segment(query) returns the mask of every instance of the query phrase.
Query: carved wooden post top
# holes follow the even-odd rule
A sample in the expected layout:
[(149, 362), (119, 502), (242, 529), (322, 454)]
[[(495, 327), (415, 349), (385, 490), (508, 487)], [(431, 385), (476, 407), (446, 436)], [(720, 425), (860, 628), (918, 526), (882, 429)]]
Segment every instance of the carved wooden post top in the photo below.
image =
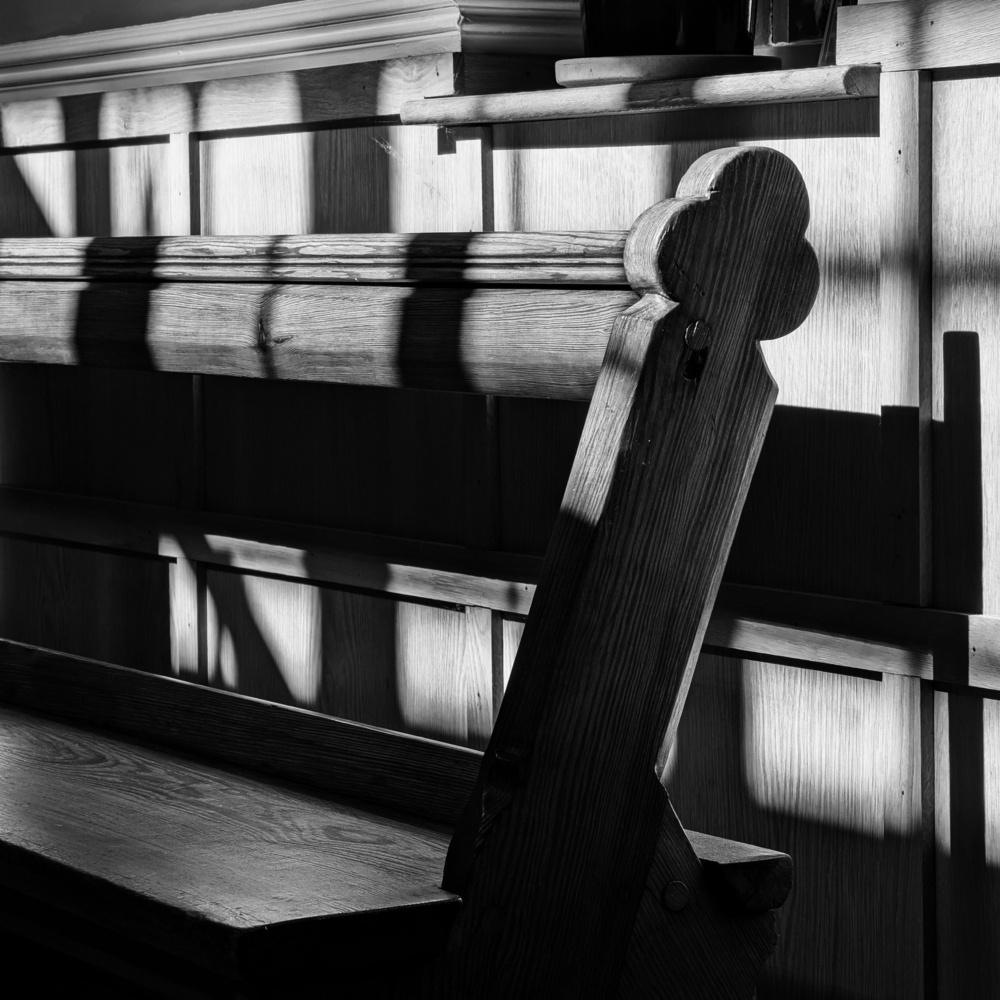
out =
[[(763, 146), (714, 150), (702, 156), (688, 170), (677, 188), (676, 197), (652, 206), (635, 221), (625, 245), (624, 260), (629, 281), (637, 294), (658, 293), (678, 303), (691, 321), (707, 324), (709, 328), (743, 331), (757, 340), (775, 339), (791, 332), (805, 320), (818, 292), (818, 266), (814, 252), (804, 236), (809, 220), (808, 192), (794, 163), (781, 153)], [(730, 252), (720, 253), (720, 246), (728, 244)]]

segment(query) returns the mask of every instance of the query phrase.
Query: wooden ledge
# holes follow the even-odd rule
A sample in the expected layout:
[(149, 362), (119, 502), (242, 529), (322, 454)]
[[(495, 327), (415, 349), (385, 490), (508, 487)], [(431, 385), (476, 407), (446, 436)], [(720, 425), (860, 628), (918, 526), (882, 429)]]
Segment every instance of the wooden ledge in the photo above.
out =
[(867, 98), (878, 97), (880, 67), (872, 65), (853, 65), (699, 78), (686, 80), (647, 82), (468, 97), (445, 97), (406, 102), (400, 114), (404, 124), (426, 124), (449, 126), (547, 120), (685, 110)]

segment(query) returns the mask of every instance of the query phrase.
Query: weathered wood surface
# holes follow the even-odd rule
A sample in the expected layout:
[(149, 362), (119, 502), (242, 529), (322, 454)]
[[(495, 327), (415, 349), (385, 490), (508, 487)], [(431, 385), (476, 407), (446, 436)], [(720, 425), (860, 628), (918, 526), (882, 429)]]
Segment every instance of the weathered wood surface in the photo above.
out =
[(447, 98), (406, 102), (401, 109), (401, 119), (406, 124), (462, 125), (563, 119), (580, 117), (749, 106), (782, 102), (793, 103), (874, 97), (878, 95), (879, 71), (877, 66), (855, 65), (698, 78), (687, 80), (616, 84), (543, 91)]
[[(706, 155), (691, 168), (674, 199), (646, 212), (632, 230), (625, 256), (631, 282), (644, 298), (616, 324), (526, 629), (476, 790), (450, 849), (444, 884), (465, 900), (438, 983), (456, 995), (501, 996), (571, 992), (580, 996), (651, 996), (671, 974), (697, 996), (751, 996), (758, 965), (774, 945), (767, 921), (738, 924), (725, 919), (701, 886), (700, 867), (656, 778), (669, 748), (776, 392), (756, 341), (785, 334), (803, 321), (817, 293), (816, 258), (803, 236), (808, 219), (808, 201), (799, 175), (784, 156), (766, 150), (728, 150)], [(686, 882), (691, 909), (667, 931), (658, 880)], [(712, 949), (713, 962), (690, 964), (692, 936)], [(617, 897), (598, 887), (621, 886)]]
[[(438, 887), (448, 834), (438, 829), (277, 785), (66, 724), (0, 707), (0, 789), (0, 878), (6, 885), (225, 974), (252, 975), (266, 953), (295, 969), (323, 935), (323, 961), (348, 967), (370, 963), (385, 954), (421, 959), (441, 946), (459, 900)], [(379, 913), (392, 942), (381, 939)], [(351, 918), (364, 914), (360, 927)]]
[(345, 383), (360, 385), (578, 399), (590, 396), (615, 317), (635, 301), (633, 293), (624, 290), (459, 288), (379, 286), (180, 283), (166, 285), (7, 281), (0, 283), (0, 361), (25, 362)]
[(908, 0), (904, 2), (869, 3), (837, 11), (837, 59), (842, 62), (878, 62), (886, 72), (996, 64), (1000, 41), (1000, 12), (993, 0)]
[(5, 239), (0, 242), (0, 279), (34, 280), (247, 282), (415, 285), (419, 283), (437, 284), (628, 287), (623, 261), (626, 232), (459, 233), (328, 235), (272, 237), (188, 237), (100, 240), (84, 239)]

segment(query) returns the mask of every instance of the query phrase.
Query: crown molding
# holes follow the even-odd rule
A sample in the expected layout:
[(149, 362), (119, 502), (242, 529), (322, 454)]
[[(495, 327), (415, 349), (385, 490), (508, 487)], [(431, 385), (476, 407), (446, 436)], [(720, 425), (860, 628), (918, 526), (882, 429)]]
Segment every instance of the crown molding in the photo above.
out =
[(143, 25), (16, 43), (0, 46), (0, 103), (133, 89), (373, 62), (444, 53), (538, 54), (573, 55), (582, 51), (578, 0), (297, 0), (267, 7), (203, 15)]
[(460, 12), (454, 0), (297, 0), (267, 7), (214, 14), (0, 46), (0, 101), (6, 102), (151, 87), (461, 51)]

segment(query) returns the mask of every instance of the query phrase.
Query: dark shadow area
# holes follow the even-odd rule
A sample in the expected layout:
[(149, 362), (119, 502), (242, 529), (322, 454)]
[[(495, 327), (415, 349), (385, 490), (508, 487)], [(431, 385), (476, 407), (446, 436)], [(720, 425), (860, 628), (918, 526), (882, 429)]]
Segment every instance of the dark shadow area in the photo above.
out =
[(873, 415), (777, 405), (774, 411), (724, 575), (727, 582), (784, 588), (880, 600), (882, 596), (881, 555), (884, 529), (881, 509), (871, 501), (881, 495), (881, 430), (879, 417)]
[(943, 421), (934, 423), (932, 430), (933, 466), (933, 523), (934, 607), (980, 614), (983, 609), (983, 553), (981, 384), (979, 335), (973, 332), (950, 331), (944, 333), (942, 344)]
[(403, 306), (397, 354), (397, 366), (401, 384), (408, 388), (476, 392), (473, 381), (466, 372), (462, 356), (462, 335), (464, 304), (476, 290), (470, 285), (444, 287), (419, 283), (422, 270), (420, 264), (444, 247), (450, 254), (459, 249), (463, 257), (473, 234), (418, 234), (411, 237), (408, 250), (407, 280), (417, 281)]

